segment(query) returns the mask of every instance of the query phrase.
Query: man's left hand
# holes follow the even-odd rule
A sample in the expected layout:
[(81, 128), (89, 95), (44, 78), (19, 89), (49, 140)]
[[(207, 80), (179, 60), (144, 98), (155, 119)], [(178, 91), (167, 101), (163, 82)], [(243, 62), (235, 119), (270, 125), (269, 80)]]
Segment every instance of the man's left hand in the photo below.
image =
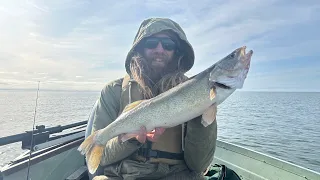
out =
[(210, 106), (202, 115), (201, 122), (204, 127), (206, 127), (211, 124), (212, 124), (212, 123), (216, 118), (217, 111), (217, 107), (216, 104), (214, 104)]

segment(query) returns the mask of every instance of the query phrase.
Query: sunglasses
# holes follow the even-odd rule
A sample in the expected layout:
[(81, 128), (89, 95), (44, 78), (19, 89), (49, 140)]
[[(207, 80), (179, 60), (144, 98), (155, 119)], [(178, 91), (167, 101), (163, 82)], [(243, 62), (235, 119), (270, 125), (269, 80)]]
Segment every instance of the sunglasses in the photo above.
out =
[(157, 47), (160, 41), (162, 46), (165, 50), (171, 51), (176, 49), (176, 43), (172, 40), (170, 38), (164, 37), (151, 37), (147, 39), (146, 40), (144, 44), (144, 48), (145, 47), (149, 49), (153, 49)]

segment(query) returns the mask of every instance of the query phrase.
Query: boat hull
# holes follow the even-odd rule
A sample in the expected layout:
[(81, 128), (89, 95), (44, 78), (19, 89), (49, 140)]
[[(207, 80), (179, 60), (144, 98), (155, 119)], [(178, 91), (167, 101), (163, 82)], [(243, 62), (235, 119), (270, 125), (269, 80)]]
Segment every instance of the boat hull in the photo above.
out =
[[(249, 180), (320, 180), (320, 175), (319, 173), (293, 164), (246, 148), (219, 140), (217, 142), (217, 146), (213, 163), (222, 164), (235, 171), (242, 179)], [(77, 148), (83, 140), (83, 138), (79, 139), (47, 151), (45, 150), (40, 154), (31, 159), (30, 174), (30, 178), (33, 180), (62, 180), (67, 179), (72, 176), (73, 173), (82, 168), (85, 167), (85, 159), (77, 150)], [(9, 165), (2, 169), (3, 180), (25, 180), (26, 178), (28, 168), (27, 164), (28, 160), (26, 159), (20, 162), (13, 162), (13, 164)], [(79, 179), (88, 179), (86, 168), (82, 173), (82, 177)], [(26, 153), (25, 156), (29, 156)]]
[[(75, 172), (82, 167), (85, 167), (85, 160), (83, 156), (76, 150), (84, 138), (81, 138), (65, 144), (41, 150), (41, 152), (36, 152), (30, 160), (30, 167), (29, 164), (28, 152), (22, 155), (13, 162), (8, 164), (1, 169), (1, 179), (6, 180), (25, 180), (27, 176), (29, 166), (29, 179), (36, 180), (65, 180)], [(86, 180), (87, 173), (83, 174), (83, 176)]]
[(229, 168), (235, 171), (242, 179), (247, 180), (320, 180), (320, 173), (308, 169), (291, 163), (256, 151), (238, 145), (223, 141), (219, 140), (217, 143), (217, 147), (215, 153), (214, 163), (223, 164)]

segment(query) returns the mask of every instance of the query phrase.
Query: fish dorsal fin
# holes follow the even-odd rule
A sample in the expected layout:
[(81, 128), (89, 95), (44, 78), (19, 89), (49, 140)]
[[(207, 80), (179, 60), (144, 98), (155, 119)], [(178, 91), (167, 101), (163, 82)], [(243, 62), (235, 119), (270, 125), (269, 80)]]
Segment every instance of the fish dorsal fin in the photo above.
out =
[(145, 100), (139, 100), (134, 102), (133, 102), (125, 106), (124, 110), (122, 111), (125, 112), (129, 111), (137, 106)]

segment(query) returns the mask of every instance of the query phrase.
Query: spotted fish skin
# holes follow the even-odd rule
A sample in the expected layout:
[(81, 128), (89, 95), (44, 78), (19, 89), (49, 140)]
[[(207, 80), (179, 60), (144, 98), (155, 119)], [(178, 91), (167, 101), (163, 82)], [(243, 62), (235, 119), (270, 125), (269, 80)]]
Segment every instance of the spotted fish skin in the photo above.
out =
[[(95, 132), (82, 143), (78, 149), (82, 154), (86, 154), (88, 162), (89, 173), (94, 173), (100, 162), (101, 157), (99, 148), (103, 148), (108, 141), (113, 138), (125, 134), (139, 133), (141, 126), (145, 126), (148, 133), (156, 128), (166, 128), (173, 127), (186, 122), (198, 116), (202, 115), (202, 123), (205, 127), (213, 122), (213, 120), (204, 116), (207, 109), (213, 105), (218, 106), (236, 90), (242, 88), (250, 67), (250, 64), (253, 51), (245, 52), (246, 47), (244, 46), (235, 50), (231, 53), (208, 68), (184, 82), (153, 98), (134, 102), (126, 106), (122, 114), (114, 121), (106, 127)], [(92, 155), (91, 151), (96, 154)]]

